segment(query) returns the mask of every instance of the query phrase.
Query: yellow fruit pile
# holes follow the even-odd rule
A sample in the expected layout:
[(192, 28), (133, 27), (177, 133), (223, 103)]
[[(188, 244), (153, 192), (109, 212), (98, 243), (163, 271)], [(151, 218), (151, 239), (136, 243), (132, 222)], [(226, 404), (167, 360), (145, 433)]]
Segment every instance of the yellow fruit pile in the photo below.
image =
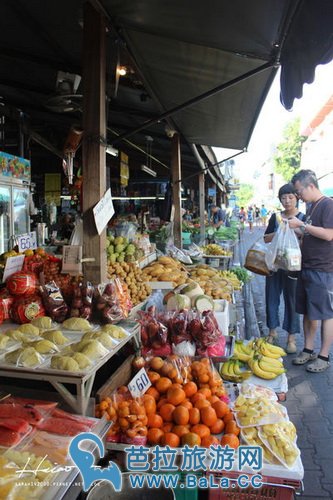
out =
[(119, 278), (125, 283), (131, 299), (132, 304), (134, 306), (145, 300), (151, 293), (150, 287), (145, 284), (146, 280), (143, 272), (136, 263), (117, 262), (108, 265), (108, 278), (110, 279)]
[(170, 257), (164, 256), (160, 257), (154, 262), (143, 269), (143, 279), (146, 281), (163, 281), (172, 282), (176, 286), (180, 285), (185, 283), (187, 279), (187, 272), (182, 269), (182, 264), (178, 261)]

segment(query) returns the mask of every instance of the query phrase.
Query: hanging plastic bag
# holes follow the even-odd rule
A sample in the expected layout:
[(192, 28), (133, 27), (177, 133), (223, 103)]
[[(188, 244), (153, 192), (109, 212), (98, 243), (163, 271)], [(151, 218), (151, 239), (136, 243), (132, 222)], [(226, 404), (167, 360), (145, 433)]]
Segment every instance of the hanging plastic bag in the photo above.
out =
[(266, 245), (264, 241), (261, 237), (259, 241), (258, 239), (247, 252), (244, 267), (249, 270), (257, 274), (267, 276), (271, 273), (267, 265), (266, 260), (268, 249), (268, 245)]
[(301, 252), (297, 237), (296, 237), (295, 233), (289, 226), (288, 221), (283, 221), (280, 225), (268, 249), (266, 260), (269, 269), (273, 271), (280, 269), (288, 271), (301, 271)]

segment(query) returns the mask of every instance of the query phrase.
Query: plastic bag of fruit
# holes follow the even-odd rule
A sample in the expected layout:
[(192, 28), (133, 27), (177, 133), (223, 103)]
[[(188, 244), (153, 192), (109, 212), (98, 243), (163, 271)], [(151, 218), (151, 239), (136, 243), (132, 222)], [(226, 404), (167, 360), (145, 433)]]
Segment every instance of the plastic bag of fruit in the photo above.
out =
[(8, 290), (11, 295), (19, 296), (23, 296), (35, 295), (38, 283), (37, 278), (35, 274), (30, 272), (17, 271), (8, 277), (6, 281), (6, 286)]
[(207, 348), (216, 344), (219, 339), (222, 335), (213, 311), (205, 311), (202, 313), (197, 313), (191, 321), (189, 325), (189, 331), (196, 343), (198, 349), (203, 351)]
[(148, 312), (140, 311), (138, 313), (139, 318), (138, 320), (141, 326), (141, 340), (143, 348), (143, 354), (150, 352), (154, 355), (165, 356), (171, 354), (171, 346), (169, 340), (167, 326), (160, 321), (158, 315), (155, 315), (153, 308)]
[(115, 279), (105, 284), (101, 284), (96, 288), (94, 300), (97, 319), (103, 323), (117, 323), (128, 317), (129, 311), (129, 306), (130, 302), (129, 298), (125, 293), (119, 279)]
[(91, 319), (93, 311), (93, 306), (94, 288), (91, 282), (78, 282), (74, 284), (73, 283), (72, 298), (69, 315), (71, 317), (79, 317), (87, 320)]
[(61, 323), (65, 320), (68, 314), (69, 309), (61, 293), (60, 289), (54, 281), (52, 281), (41, 286), (41, 292), (43, 303), (48, 315), (53, 319), (51, 320)]

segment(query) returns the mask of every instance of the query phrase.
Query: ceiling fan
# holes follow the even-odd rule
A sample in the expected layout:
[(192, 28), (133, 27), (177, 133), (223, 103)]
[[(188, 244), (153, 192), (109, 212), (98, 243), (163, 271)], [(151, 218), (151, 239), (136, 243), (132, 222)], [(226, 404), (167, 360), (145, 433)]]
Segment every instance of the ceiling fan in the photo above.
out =
[(76, 74), (67, 73), (67, 72), (58, 71), (56, 83), (56, 92), (52, 95), (48, 97), (44, 103), (45, 107), (51, 111), (59, 113), (66, 113), (80, 111), (82, 107), (83, 94), (76, 94), (81, 80), (81, 76)]

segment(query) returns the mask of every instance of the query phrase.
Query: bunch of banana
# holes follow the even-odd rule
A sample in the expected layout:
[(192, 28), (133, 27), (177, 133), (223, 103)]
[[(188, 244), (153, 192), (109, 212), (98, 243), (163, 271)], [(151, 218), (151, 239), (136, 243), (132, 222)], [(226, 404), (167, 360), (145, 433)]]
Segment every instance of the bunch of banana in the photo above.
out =
[(223, 379), (235, 383), (241, 383), (252, 375), (252, 372), (248, 370), (242, 371), (243, 363), (237, 359), (231, 358), (224, 363), (221, 369), (220, 373)]
[(252, 347), (252, 342), (246, 344), (241, 340), (236, 340), (235, 343), (233, 356), (238, 359), (244, 362), (248, 362), (248, 360), (252, 358), (254, 354), (255, 353), (253, 348)]
[(262, 447), (264, 460), (268, 463), (273, 464), (279, 464), (279, 462), (274, 456), (264, 443), (263, 443), (258, 434), (258, 429), (255, 427), (247, 427), (241, 429), (241, 435), (249, 446), (258, 446)]
[(292, 467), (299, 454), (298, 448), (290, 437), (285, 435), (285, 433), (279, 428), (277, 424), (271, 424), (269, 425), (264, 425), (260, 428), (259, 432), (259, 436), (262, 441), (268, 446), (271, 451), (282, 463), (287, 465), (288, 467)]
[(285, 351), (281, 347), (274, 345), (273, 345), (268, 342), (267, 341), (265, 337), (260, 337), (254, 341), (254, 346), (257, 351), (267, 357), (275, 359), (279, 359), (279, 358), (287, 355)]
[(254, 357), (248, 360), (248, 364), (254, 375), (260, 378), (268, 380), (272, 380), (286, 371), (284, 367), (282, 362), (277, 359), (271, 358), (265, 356), (259, 355), (254, 355)]
[(219, 276), (220, 276), (225, 279), (232, 285), (234, 290), (241, 290), (242, 286), (242, 284), (236, 275), (232, 271), (224, 270), (218, 272)]

